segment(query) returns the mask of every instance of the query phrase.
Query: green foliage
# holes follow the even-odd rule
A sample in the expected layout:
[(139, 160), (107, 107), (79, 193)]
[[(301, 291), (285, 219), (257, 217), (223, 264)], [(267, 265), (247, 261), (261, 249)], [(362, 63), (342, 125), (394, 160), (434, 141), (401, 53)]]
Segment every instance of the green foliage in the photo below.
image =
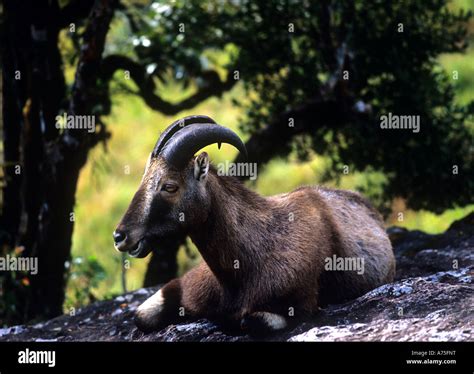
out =
[(66, 309), (73, 307), (76, 308), (94, 301), (98, 298), (94, 293), (99, 286), (107, 277), (106, 269), (101, 265), (95, 256), (90, 256), (86, 258), (82, 257), (75, 257), (70, 264), (69, 275), (67, 301), (65, 304)]
[[(251, 134), (280, 114), (318, 96), (337, 71), (338, 60), (346, 55), (345, 69), (349, 74), (349, 80), (328, 95), (335, 98), (346, 95), (371, 107), (370, 118), (356, 118), (333, 125), (319, 121), (315, 112), (314, 126), (308, 134), (312, 141), (312, 148), (317, 154), (329, 156), (338, 164), (330, 176), (335, 177), (343, 164), (361, 172), (369, 167), (387, 176), (382, 198), (389, 201), (401, 195), (413, 209), (428, 209), (439, 213), (451, 207), (465, 205), (473, 201), (474, 180), (468, 177), (474, 173), (474, 160), (472, 156), (474, 104), (460, 105), (455, 101), (453, 80), (440, 66), (436, 58), (442, 54), (466, 51), (467, 23), (471, 17), (471, 12), (450, 10), (447, 1), (438, 0), (414, 1), (408, 0), (387, 4), (383, 2), (345, 1), (313, 2), (280, 0), (274, 1), (205, 2), (195, 1), (163, 2), (149, 7), (144, 18), (150, 20), (135, 50), (139, 60), (157, 63), (154, 73), (159, 80), (169, 71), (186, 86), (192, 78), (218, 63), (207, 58), (206, 50), (232, 50), (229, 60), (218, 67), (230, 73), (238, 70), (248, 95), (238, 100), (245, 112), (242, 129)], [(380, 129), (380, 117), (390, 112), (400, 115), (419, 115), (421, 119), (421, 134)], [(459, 166), (459, 174), (452, 175), (453, 164)], [(181, 33), (177, 30), (182, 25), (186, 29)], [(289, 32), (290, 25), (294, 25), (294, 32)], [(332, 132), (334, 136), (330, 139), (326, 135)]]

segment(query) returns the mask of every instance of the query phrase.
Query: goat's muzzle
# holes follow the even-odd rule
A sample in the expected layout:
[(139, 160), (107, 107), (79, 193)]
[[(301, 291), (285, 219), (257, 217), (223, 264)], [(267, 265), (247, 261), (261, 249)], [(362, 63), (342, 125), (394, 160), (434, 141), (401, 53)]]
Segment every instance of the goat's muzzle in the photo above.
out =
[(117, 230), (115, 230), (113, 234), (114, 242), (114, 247), (120, 252), (127, 252), (131, 257), (138, 258), (142, 258), (146, 256), (151, 252), (150, 247), (145, 238), (141, 239), (134, 243), (130, 243), (129, 238), (125, 232)]

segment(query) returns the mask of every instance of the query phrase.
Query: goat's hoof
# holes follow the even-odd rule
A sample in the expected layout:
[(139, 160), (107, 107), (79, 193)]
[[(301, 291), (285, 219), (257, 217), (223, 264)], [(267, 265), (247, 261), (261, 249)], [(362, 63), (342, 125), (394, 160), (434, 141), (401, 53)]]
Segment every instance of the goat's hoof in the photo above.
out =
[(137, 328), (141, 331), (145, 333), (149, 333), (158, 329), (158, 326), (145, 318), (142, 317), (138, 315), (134, 315), (134, 322)]
[(164, 316), (163, 314), (157, 313), (151, 313), (148, 311), (139, 311), (135, 313), (134, 322), (137, 328), (141, 331), (145, 333), (149, 333), (154, 331), (158, 331), (168, 326), (169, 319)]

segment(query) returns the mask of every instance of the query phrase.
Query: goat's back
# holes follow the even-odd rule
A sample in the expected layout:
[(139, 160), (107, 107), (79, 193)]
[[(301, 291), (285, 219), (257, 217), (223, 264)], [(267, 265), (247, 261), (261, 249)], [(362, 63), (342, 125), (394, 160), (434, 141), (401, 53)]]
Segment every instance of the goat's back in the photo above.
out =
[(317, 191), (327, 204), (338, 230), (340, 239), (340, 246), (339, 256), (357, 258), (364, 258), (363, 275), (353, 271), (324, 271), (321, 276), (320, 283), (320, 303), (323, 304), (339, 302), (359, 296), (379, 286), (392, 281), (395, 273), (395, 260), (390, 240), (384, 228), (382, 217), (366, 199), (356, 192), (318, 187)]
[[(293, 247), (300, 252), (301, 261), (314, 261), (313, 268), (315, 273), (320, 275), (318, 280), (319, 296), (319, 304), (336, 303), (362, 295), (368, 291), (393, 280), (395, 269), (395, 261), (391, 244), (383, 226), (383, 221), (380, 215), (365, 198), (356, 192), (318, 187), (302, 187), (290, 193), (276, 196), (270, 198), (277, 210), (284, 209), (289, 212), (293, 212), (296, 225), (283, 242), (290, 241)], [(358, 259), (362, 258), (364, 262), (363, 273), (359, 275), (355, 270), (329, 271), (324, 268), (324, 260), (335, 255), (337, 257)]]

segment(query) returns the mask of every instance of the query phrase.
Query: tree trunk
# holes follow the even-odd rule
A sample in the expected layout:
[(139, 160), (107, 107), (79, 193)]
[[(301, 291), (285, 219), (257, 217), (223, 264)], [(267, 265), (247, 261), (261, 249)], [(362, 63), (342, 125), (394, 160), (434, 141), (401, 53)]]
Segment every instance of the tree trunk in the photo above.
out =
[(17, 173), (20, 156), (19, 150), (20, 134), (21, 129), (20, 124), (21, 120), (19, 111), (13, 95), (13, 88), (6, 76), (5, 64), (2, 72), (3, 90), (3, 125), (1, 131), (4, 148), (3, 151), (3, 160), (4, 182), (1, 201), (0, 224), (1, 229), (0, 238), (0, 246), (7, 245), (12, 246), (16, 235), (20, 220), (21, 203), (20, 196), (21, 176)]
[[(56, 127), (55, 117), (67, 105), (61, 58), (58, 47), (58, 33), (64, 21), (56, 1), (43, 0), (17, 1), (5, 1), (5, 27), (8, 42), (4, 56), (4, 77), (8, 84), (6, 91), (9, 113), (6, 117), (5, 136), (7, 162), (21, 164), (20, 182), (16, 180), (4, 190), (4, 197), (9, 199), (2, 211), (1, 221), (11, 224), (6, 228), (13, 233), (11, 240), (24, 247), (23, 256), (33, 256), (38, 258), (38, 274), (30, 276), (30, 286), (27, 294), (17, 295), (18, 318), (24, 322), (33, 318), (50, 318), (62, 313), (66, 280), (65, 264), (69, 260), (74, 220), (73, 212), (77, 182), (81, 168), (86, 162), (89, 150), (106, 137), (105, 130), (91, 134), (84, 130), (66, 131), (60, 135)], [(85, 32), (71, 99), (69, 105), (68, 115), (90, 115), (97, 95), (97, 78), (106, 35), (112, 18), (116, 1), (97, 0), (94, 5)], [(11, 189), (21, 183), (18, 197)], [(22, 213), (15, 219), (14, 210)], [(22, 78), (14, 79), (18, 71)], [(7, 214), (12, 214), (12, 221)]]

